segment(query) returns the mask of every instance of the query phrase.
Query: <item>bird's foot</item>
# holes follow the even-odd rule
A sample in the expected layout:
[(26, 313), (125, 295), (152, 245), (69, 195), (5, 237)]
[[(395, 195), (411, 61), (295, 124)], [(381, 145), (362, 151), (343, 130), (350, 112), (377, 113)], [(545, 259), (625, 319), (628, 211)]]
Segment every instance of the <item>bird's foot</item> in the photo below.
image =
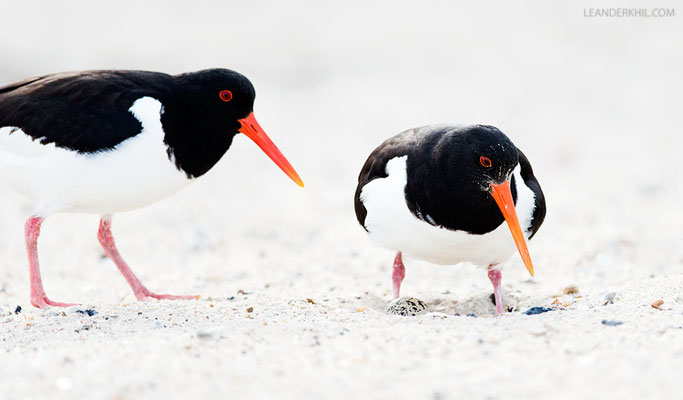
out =
[(137, 299), (141, 301), (145, 301), (153, 299), (160, 300), (186, 300), (199, 299), (200, 295), (179, 295), (161, 294), (157, 294), (149, 291), (145, 291), (140, 293), (135, 293)]
[(66, 307), (77, 306), (77, 303), (68, 303), (56, 302), (48, 299), (46, 295), (31, 296), (31, 304), (35, 307), (43, 309), (50, 307)]
[(489, 267), (488, 272), (488, 276), (493, 285), (494, 289), (494, 302), (496, 309), (496, 314), (500, 316), (503, 312), (503, 307), (501, 287), (502, 274), (500, 269), (495, 268), (495, 264)]

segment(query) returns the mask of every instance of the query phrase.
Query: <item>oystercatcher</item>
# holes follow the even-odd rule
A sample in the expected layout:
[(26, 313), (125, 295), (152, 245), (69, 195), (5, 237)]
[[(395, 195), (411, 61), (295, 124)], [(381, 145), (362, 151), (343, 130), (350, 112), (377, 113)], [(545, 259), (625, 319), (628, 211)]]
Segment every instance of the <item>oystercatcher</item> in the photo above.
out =
[(393, 291), (395, 298), (399, 297), (401, 283), (405, 275), (402, 253), (437, 264), (452, 264), (468, 262), (487, 267), (489, 280), (493, 283), (497, 314), (502, 313), (500, 264), (512, 255), (516, 246), (530, 274), (534, 273), (525, 238), (530, 239), (538, 230), (544, 219), (546, 210), (544, 196), (527, 158), (502, 132), (493, 126), (479, 125), (467, 126), (433, 125), (407, 130), (386, 141), (373, 151), (362, 168), (355, 196), (355, 211), (358, 220), (374, 242), (383, 247), (398, 251), (393, 264)]
[(73, 305), (52, 301), (46, 296), (41, 280), (37, 250), (37, 241), (42, 223), (47, 216), (56, 212), (80, 212), (101, 214), (98, 238), (106, 254), (111, 258), (132, 288), (137, 299), (185, 299), (198, 297), (157, 294), (148, 290), (130, 269), (117, 250), (111, 231), (111, 217), (113, 213), (142, 207), (168, 196), (186, 186), (212, 168), (229, 148), (235, 135), (241, 132), (252, 140), (298, 185), (304, 186), (296, 172), (259, 125), (253, 114), (254, 87), (245, 76), (227, 69), (210, 69), (174, 76), (157, 72), (112, 70), (53, 74), (29, 79), (0, 87), (0, 181), (8, 184), (35, 204), (35, 212), (25, 224), (25, 237), (29, 261), (32, 304), (37, 307)]

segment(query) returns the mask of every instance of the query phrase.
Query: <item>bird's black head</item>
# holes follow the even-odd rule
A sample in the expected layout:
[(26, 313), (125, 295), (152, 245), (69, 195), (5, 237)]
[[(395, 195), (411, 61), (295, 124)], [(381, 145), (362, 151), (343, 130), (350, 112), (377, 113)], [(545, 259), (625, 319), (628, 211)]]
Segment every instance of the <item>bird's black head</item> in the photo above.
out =
[(164, 102), (166, 111), (162, 118), (166, 134), (166, 142), (172, 150), (178, 167), (184, 170), (191, 177), (199, 176), (208, 171), (222, 156), (229, 147), (235, 134), (243, 133), (253, 141), (298, 185), (304, 185), (296, 172), (259, 125), (253, 113), (255, 90), (251, 82), (244, 76), (234, 71), (226, 69), (208, 69), (196, 72), (181, 74), (174, 77), (174, 85)]
[(175, 76), (177, 92), (181, 94), (187, 110), (192, 112), (195, 116), (215, 125), (215, 129), (228, 133), (237, 134), (241, 126), (239, 120), (247, 117), (252, 113), (255, 96), (255, 90), (251, 82), (244, 76), (234, 71), (226, 69), (209, 69), (196, 72), (182, 74)]
[(442, 174), (449, 175), (444, 177), (447, 181), (452, 182), (458, 181), (461, 185), (470, 186), (476, 186), (480, 191), (487, 192), (491, 191), (491, 184), (500, 184), (509, 179), (512, 172), (519, 162), (518, 152), (515, 146), (506, 135), (493, 126), (475, 125), (455, 129), (443, 135), (435, 147), (435, 157)]

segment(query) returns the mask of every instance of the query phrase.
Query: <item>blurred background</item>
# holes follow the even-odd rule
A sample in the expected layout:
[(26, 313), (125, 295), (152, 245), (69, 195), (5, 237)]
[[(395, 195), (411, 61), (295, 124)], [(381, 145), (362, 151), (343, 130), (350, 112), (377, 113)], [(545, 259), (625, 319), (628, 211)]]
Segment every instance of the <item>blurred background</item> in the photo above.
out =
[[(648, 7), (637, 1), (546, 2), (362, 1), (323, 2), (257, 1), (121, 1), (1, 2), (0, 85), (32, 76), (63, 71), (94, 69), (136, 69), (178, 73), (216, 67), (235, 69), (250, 78), (256, 89), (255, 113), (260, 123), (301, 175), (307, 187), (297, 188), (251, 141), (239, 136), (221, 162), (203, 178), (179, 194), (147, 208), (115, 216), (113, 229), (121, 252), (148, 287), (165, 292), (225, 297), (239, 290), (258, 291), (275, 307), (292, 298), (327, 297), (339, 300), (367, 295), (389, 301), (392, 252), (374, 247), (354, 217), (353, 198), (358, 173), (369, 153), (387, 138), (409, 128), (434, 123), (483, 123), (498, 126), (529, 157), (548, 200), (547, 219), (529, 246), (537, 275), (532, 281), (517, 256), (504, 269), (505, 286), (545, 300), (571, 282), (583, 291), (602, 294), (644, 278), (678, 276), (683, 269), (683, 179), (681, 174), (683, 146), (683, 8), (673, 1), (657, 1), (653, 6), (675, 10), (675, 17), (585, 17), (588, 8)], [(96, 239), (97, 215), (54, 215), (44, 224), (40, 244), (43, 277), (51, 299), (108, 304), (132, 300), (128, 287), (102, 253)], [(23, 221), (34, 210), (13, 193), (0, 192), (0, 307), (28, 306), (28, 275), (23, 242)], [(446, 269), (409, 259), (402, 293), (426, 299), (455, 299), (467, 310), (470, 299), (487, 299), (492, 289), (484, 271), (464, 265)]]

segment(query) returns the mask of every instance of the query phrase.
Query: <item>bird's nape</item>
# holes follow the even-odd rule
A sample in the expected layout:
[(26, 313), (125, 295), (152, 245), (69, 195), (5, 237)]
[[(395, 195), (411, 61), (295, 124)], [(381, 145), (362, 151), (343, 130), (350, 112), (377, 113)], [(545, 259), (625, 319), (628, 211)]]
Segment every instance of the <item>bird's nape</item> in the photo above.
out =
[(534, 271), (524, 235), (521, 229), (510, 188), (510, 179), (500, 184), (490, 184), (491, 189), (490, 193), (503, 214), (514, 240), (518, 250), (530, 275), (534, 277)]
[(241, 126), (238, 131), (245, 134), (248, 137), (261, 148), (272, 161), (276, 163), (280, 169), (298, 185), (302, 187), (304, 186), (303, 182), (297, 173), (285, 157), (267, 135), (255, 118), (253, 111), (246, 117), (239, 120)]

